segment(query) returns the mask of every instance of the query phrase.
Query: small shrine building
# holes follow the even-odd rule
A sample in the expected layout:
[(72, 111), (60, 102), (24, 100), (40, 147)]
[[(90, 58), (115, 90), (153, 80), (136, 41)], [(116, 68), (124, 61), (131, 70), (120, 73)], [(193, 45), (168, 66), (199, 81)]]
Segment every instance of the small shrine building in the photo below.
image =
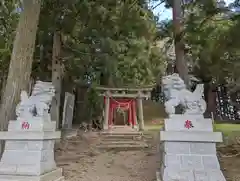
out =
[(142, 88), (117, 88), (95, 87), (97, 88), (95, 89), (99, 91), (99, 95), (104, 97), (104, 130), (106, 130), (110, 129), (115, 126), (116, 126), (116, 124), (114, 120), (114, 112), (118, 110), (121, 110), (127, 112), (127, 121), (121, 125), (124, 126), (129, 126), (133, 128), (133, 129), (144, 130), (144, 124), (143, 105), (143, 101), (144, 99), (148, 99), (151, 97), (151, 93), (153, 86), (148, 86), (150, 87)]

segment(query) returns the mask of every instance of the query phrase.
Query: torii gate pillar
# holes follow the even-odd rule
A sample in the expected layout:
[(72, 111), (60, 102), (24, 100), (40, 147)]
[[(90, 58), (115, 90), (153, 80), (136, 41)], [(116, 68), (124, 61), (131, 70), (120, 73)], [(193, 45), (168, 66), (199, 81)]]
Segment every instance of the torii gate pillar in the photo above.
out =
[(142, 103), (143, 99), (142, 97), (138, 97), (137, 99), (138, 107), (138, 112), (139, 126), (139, 130), (142, 131), (144, 130), (144, 123), (143, 108), (143, 101)]
[(109, 116), (109, 112), (110, 100), (109, 96), (105, 96), (105, 102), (104, 106), (105, 104), (104, 115), (104, 120), (103, 129), (106, 130), (108, 129), (109, 125), (108, 124)]

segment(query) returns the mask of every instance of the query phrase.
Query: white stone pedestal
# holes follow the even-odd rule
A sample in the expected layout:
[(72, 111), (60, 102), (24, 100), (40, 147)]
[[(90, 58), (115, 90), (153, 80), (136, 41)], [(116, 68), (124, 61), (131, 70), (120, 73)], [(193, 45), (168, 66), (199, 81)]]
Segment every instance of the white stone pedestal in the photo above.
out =
[(0, 132), (0, 139), (6, 141), (4, 152), (0, 162), (0, 181), (64, 181), (64, 177), (62, 175), (62, 170), (56, 167), (56, 164), (54, 158), (54, 146), (55, 140), (60, 138), (60, 132), (55, 131), (56, 126), (56, 122), (46, 121), (39, 117), (35, 117), (30, 120), (19, 119), (16, 121), (10, 121), (7, 132)]
[(213, 132), (212, 119), (205, 119), (201, 116), (195, 116), (177, 115), (165, 120), (164, 126), (164, 130), (160, 132), (160, 139), (161, 143), (160, 146), (161, 160), (162, 160), (159, 180), (162, 181), (226, 181), (220, 169), (220, 167), (216, 153), (216, 142), (222, 142), (222, 134), (218, 132)]

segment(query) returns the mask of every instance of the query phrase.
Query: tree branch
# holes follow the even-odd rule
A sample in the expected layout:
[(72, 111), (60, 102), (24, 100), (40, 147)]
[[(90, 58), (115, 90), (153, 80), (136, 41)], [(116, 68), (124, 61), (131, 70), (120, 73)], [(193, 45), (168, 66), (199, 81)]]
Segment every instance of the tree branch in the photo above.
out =
[(164, 0), (160, 0), (162, 1), (156, 5), (155, 6), (151, 8), (153, 10), (159, 6), (163, 3), (164, 3)]

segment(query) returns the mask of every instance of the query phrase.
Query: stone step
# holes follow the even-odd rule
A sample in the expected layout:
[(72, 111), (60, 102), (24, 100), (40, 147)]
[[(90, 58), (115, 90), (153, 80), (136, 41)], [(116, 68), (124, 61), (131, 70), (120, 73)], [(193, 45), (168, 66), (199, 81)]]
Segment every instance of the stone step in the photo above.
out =
[(137, 142), (146, 141), (142, 139), (101, 139), (101, 142), (107, 142), (105, 143), (116, 142), (127, 142), (128, 143)]
[(101, 137), (102, 139), (109, 140), (121, 140), (119, 139), (124, 140), (133, 140), (133, 139), (141, 136), (119, 136), (109, 135), (105, 135)]
[(16, 175), (4, 174), (6, 175), (1, 174), (0, 177), (0, 181), (65, 181), (64, 176), (62, 176), (62, 169), (58, 168), (58, 169), (52, 171), (41, 175), (40, 176), (36, 175), (32, 176), (28, 175)]
[(110, 129), (114, 130), (117, 129), (125, 129), (132, 130), (134, 129), (130, 126), (124, 125), (114, 125), (116, 126), (112, 126)]
[(143, 134), (140, 132), (101, 132), (100, 135), (104, 135), (105, 137), (105, 135), (110, 136), (121, 136), (119, 137), (126, 136), (140, 136)]
[(132, 132), (136, 131), (135, 132), (139, 130), (133, 128), (130, 126), (124, 126), (118, 125), (120, 126), (113, 126), (110, 128), (108, 129), (111, 131), (122, 131), (123, 130)]
[(126, 144), (135, 145), (145, 143), (142, 141), (124, 141), (120, 140), (114, 141), (107, 141), (105, 140), (100, 143), (103, 145), (113, 145), (111, 144), (116, 145), (121, 145), (122, 143), (122, 145)]
[(100, 149), (112, 149), (120, 151), (121, 150), (134, 150), (148, 147), (148, 146), (143, 139), (143, 133), (128, 127), (124, 126), (115, 126), (110, 130), (106, 130), (98, 134), (100, 135), (101, 141), (96, 147)]
[(102, 139), (109, 140), (141, 140), (142, 138), (142, 136), (140, 135), (106, 135), (102, 136)]
[(138, 144), (134, 145), (130, 144), (119, 144), (121, 145), (117, 144), (103, 145), (101, 144), (96, 146), (96, 148), (101, 149), (110, 149), (125, 150), (130, 150), (137, 149), (146, 148), (149, 146), (145, 143), (141, 143), (143, 144)]

